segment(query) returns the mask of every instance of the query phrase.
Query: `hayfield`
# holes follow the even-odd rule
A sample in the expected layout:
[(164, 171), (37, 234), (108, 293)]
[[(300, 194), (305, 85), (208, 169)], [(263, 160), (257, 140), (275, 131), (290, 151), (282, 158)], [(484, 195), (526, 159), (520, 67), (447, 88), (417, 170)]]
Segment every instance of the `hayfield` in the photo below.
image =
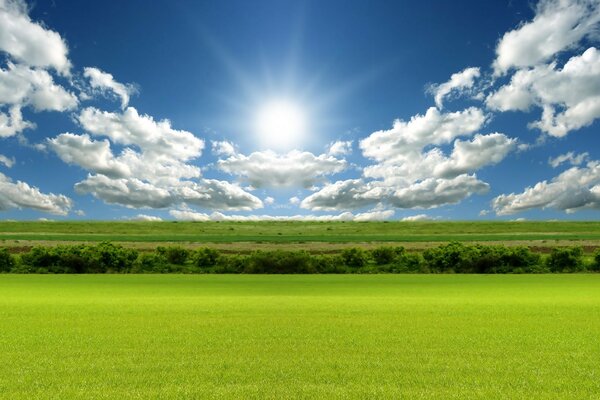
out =
[(567, 275), (311, 275), (307, 276), (203, 275), (0, 275), (0, 399), (224, 398), (301, 398), (576, 399), (594, 399), (600, 397), (600, 274)]

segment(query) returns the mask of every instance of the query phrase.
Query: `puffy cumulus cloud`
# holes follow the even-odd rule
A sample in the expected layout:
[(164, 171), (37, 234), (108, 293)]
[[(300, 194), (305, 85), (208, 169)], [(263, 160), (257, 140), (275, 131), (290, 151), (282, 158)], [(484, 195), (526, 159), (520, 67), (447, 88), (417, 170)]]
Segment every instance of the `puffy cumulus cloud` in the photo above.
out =
[(48, 140), (48, 145), (64, 162), (77, 165), (85, 169), (111, 177), (123, 177), (131, 175), (131, 171), (128, 165), (122, 161), (115, 158), (110, 148), (110, 144), (108, 140), (96, 141), (91, 140), (88, 134), (81, 135), (77, 135), (70, 133), (64, 133), (54, 138)]
[(484, 166), (496, 164), (505, 158), (510, 151), (514, 150), (517, 144), (516, 139), (509, 138), (505, 135), (500, 133), (495, 133), (486, 135), (477, 134), (472, 141), (463, 141), (459, 140), (455, 141), (453, 150), (449, 158), (439, 159), (439, 163), (435, 164), (433, 168), (433, 176), (446, 178), (450, 178), (477, 170)]
[(236, 151), (234, 146), (231, 142), (227, 141), (212, 141), (211, 144), (213, 154), (221, 156), (232, 156), (236, 154)]
[(401, 221), (406, 222), (426, 221), (430, 221), (438, 219), (425, 214), (417, 214), (419, 215), (414, 215), (405, 217), (401, 219)]
[(148, 222), (158, 222), (162, 221), (162, 218), (155, 216), (143, 214), (139, 214), (129, 219), (133, 221)]
[[(441, 113), (437, 108), (430, 108), (425, 115), (416, 115), (408, 122), (397, 120), (391, 130), (375, 132), (360, 142), (363, 155), (377, 162), (363, 169), (363, 177), (328, 184), (304, 199), (299, 206), (307, 209), (322, 210), (355, 209), (381, 202), (397, 208), (430, 208), (457, 203), (473, 194), (485, 194), (490, 186), (477, 178), (474, 172), (485, 166), (498, 163), (517, 147), (517, 141), (501, 133), (477, 134), (470, 140), (460, 140), (459, 136), (471, 136), (486, 123), (486, 117), (480, 109), (472, 108), (457, 112)], [(453, 150), (447, 156), (440, 146), (453, 142)]]
[(21, 109), (28, 106), (37, 111), (65, 111), (74, 109), (79, 103), (75, 95), (54, 82), (52, 75), (45, 68), (52, 68), (64, 75), (69, 75), (70, 65), (67, 46), (58, 34), (30, 20), (25, 2), (17, 0), (0, 0), (0, 51), (9, 55), (5, 68), (0, 68), (0, 138), (13, 136), (35, 127), (34, 123), (23, 120)]
[(173, 197), (168, 189), (158, 187), (150, 183), (142, 181), (138, 179), (116, 179), (110, 178), (104, 175), (88, 175), (87, 179), (75, 184), (75, 191), (80, 194), (85, 194), (89, 193), (102, 200), (110, 204), (117, 204), (132, 208), (141, 208), (145, 207), (154, 208), (164, 208), (173, 205)]
[[(156, 121), (148, 115), (140, 115), (131, 106), (122, 113), (110, 113), (88, 108), (81, 112), (78, 119), (84, 129), (96, 136), (103, 136), (108, 139), (95, 140), (88, 134), (63, 133), (47, 141), (48, 147), (67, 163), (77, 165), (90, 172), (86, 179), (75, 184), (75, 191), (80, 194), (90, 194), (110, 204), (117, 204), (131, 208), (166, 208), (186, 203), (210, 209), (233, 210), (249, 210), (263, 207), (261, 200), (237, 186), (228, 182), (201, 178), (200, 169), (188, 161), (200, 155), (205, 143), (190, 132), (172, 129), (169, 121)], [(111, 143), (125, 146), (117, 157), (113, 152)]]
[(26, 129), (31, 129), (35, 127), (35, 124), (23, 120), (21, 110), (19, 106), (14, 106), (10, 108), (8, 113), (0, 112), (0, 138), (13, 136), (21, 132)]
[(424, 180), (396, 190), (387, 200), (392, 205), (399, 208), (432, 208), (444, 205), (457, 203), (473, 194), (484, 194), (488, 192), (489, 188), (488, 184), (477, 179), (476, 175), (469, 175), (463, 174), (451, 179), (429, 178)]
[(355, 214), (349, 212), (345, 212), (335, 215), (299, 215), (283, 216), (261, 215), (228, 215), (218, 212), (214, 212), (210, 214), (196, 212), (189, 210), (172, 210), (168, 213), (177, 220), (204, 222), (209, 221), (370, 221), (385, 220), (391, 218), (394, 214), (394, 210), (375, 210), (367, 212)]
[(480, 76), (480, 69), (476, 67), (469, 67), (460, 72), (452, 74), (450, 80), (444, 83), (430, 86), (429, 91), (433, 93), (435, 102), (438, 108), (443, 108), (443, 102), (444, 98), (453, 93), (459, 94), (466, 90), (473, 88), (475, 80)]
[(208, 179), (202, 179), (197, 182), (191, 181), (179, 181), (166, 185), (158, 185), (135, 178), (119, 179), (110, 178), (104, 175), (89, 175), (86, 179), (75, 184), (75, 190), (81, 194), (91, 194), (109, 204), (116, 204), (131, 208), (163, 208), (172, 207), (184, 203), (210, 209), (227, 210), (251, 210), (260, 208), (264, 205), (261, 200), (237, 186), (228, 182)]
[(536, 14), (533, 20), (523, 24), (517, 28), (504, 34), (497, 46), (496, 51), (497, 56), (493, 64), (495, 75), (502, 75), (512, 68), (520, 68), (534, 66), (546, 61), (559, 52), (574, 47), (580, 40), (596, 31), (600, 20), (600, 0), (541, 0), (537, 5)]
[(217, 166), (221, 171), (244, 178), (253, 188), (274, 187), (288, 187), (301, 186), (309, 189), (326, 176), (341, 172), (348, 166), (345, 160), (336, 158), (330, 155), (324, 154), (317, 156), (309, 152), (303, 152), (295, 150), (291, 151), (286, 154), (280, 154), (267, 150), (268, 151), (254, 152), (247, 156), (242, 154), (235, 154), (227, 158), (218, 161)]
[(496, 164), (505, 158), (508, 153), (516, 148), (517, 141), (501, 133), (494, 133), (485, 135), (478, 134), (470, 141), (455, 140), (453, 149), (450, 155), (446, 156), (440, 148), (434, 148), (426, 152), (416, 151), (407, 151), (394, 157), (391, 161), (386, 161), (364, 168), (364, 176), (372, 178), (382, 178), (391, 184), (404, 184), (429, 177), (444, 178), (453, 178), (459, 175), (473, 172), (485, 166)]
[(88, 132), (95, 135), (108, 137), (114, 143), (127, 146), (136, 146), (148, 155), (155, 155), (157, 159), (168, 158), (186, 161), (200, 156), (204, 146), (204, 141), (198, 138), (188, 131), (173, 129), (169, 120), (155, 121), (150, 115), (140, 115), (135, 108), (129, 107), (121, 113), (113, 113), (99, 110), (91, 106), (81, 111), (77, 119), (83, 128)]
[(329, 147), (328, 151), (328, 155), (333, 156), (347, 155), (351, 153), (352, 151), (352, 147), (353, 141), (349, 140), (351, 141), (336, 141), (330, 144)]
[(585, 167), (573, 167), (556, 176), (549, 182), (545, 180), (525, 189), (522, 193), (504, 194), (492, 199), (492, 207), (497, 215), (510, 215), (532, 209), (539, 208), (551, 208), (565, 211), (569, 213), (584, 209), (600, 209), (600, 161), (589, 161)]
[(35, 67), (53, 68), (63, 75), (68, 75), (71, 66), (68, 56), (68, 49), (65, 42), (58, 33), (48, 29), (40, 24), (34, 22), (29, 18), (27, 5), (21, 0), (0, 0), (0, 50), (6, 52), (16, 61)]
[(66, 163), (77, 165), (89, 171), (105, 175), (112, 178), (136, 178), (157, 183), (168, 183), (187, 178), (195, 178), (200, 176), (200, 171), (198, 167), (164, 157), (158, 158), (152, 154), (141, 153), (129, 148), (124, 149), (119, 156), (115, 156), (111, 149), (109, 141), (105, 139), (97, 141), (92, 139), (86, 134), (78, 135), (70, 133), (63, 133), (54, 138), (47, 140), (48, 147), (56, 153)]
[(582, 54), (571, 58), (567, 61), (562, 69), (557, 69), (555, 63), (516, 72), (509, 83), (487, 97), (486, 103), (490, 108), (502, 111), (513, 110), (527, 111), (533, 105), (544, 108), (541, 120), (532, 123), (529, 127), (535, 127), (553, 136), (560, 137), (564, 136), (569, 132), (589, 125), (600, 116), (600, 52), (592, 46)]
[(396, 157), (401, 157), (408, 151), (419, 151), (427, 145), (439, 145), (451, 142), (455, 137), (473, 134), (485, 124), (486, 117), (480, 109), (473, 107), (458, 112), (442, 113), (434, 107), (430, 107), (424, 115), (416, 115), (409, 121), (396, 120), (391, 130), (377, 131), (361, 141), (359, 145), (366, 157), (381, 161), (393, 161)]
[(124, 84), (116, 81), (112, 74), (104, 72), (95, 67), (86, 67), (84, 70), (84, 76), (89, 79), (90, 86), (94, 89), (98, 90), (104, 94), (112, 92), (112, 93), (120, 98), (121, 102), (121, 108), (125, 109), (129, 103), (130, 97), (133, 94), (137, 91), (135, 86), (131, 84)]
[(10, 168), (15, 164), (15, 160), (13, 156), (13, 158), (10, 158), (4, 155), (0, 154), (0, 164), (3, 164), (5, 167)]
[(272, 197), (269, 196), (264, 199), (264, 204), (269, 205), (273, 205), (275, 203), (275, 199)]
[(350, 179), (325, 185), (323, 188), (307, 197), (300, 202), (300, 208), (322, 211), (333, 211), (341, 209), (355, 209), (376, 204), (383, 200), (390, 193), (390, 188), (383, 187), (380, 182), (366, 182), (362, 179)]
[(6, 210), (14, 208), (27, 208), (58, 215), (67, 215), (73, 204), (71, 199), (63, 195), (49, 194), (42, 193), (38, 188), (33, 187), (22, 181), (13, 182), (10, 178), (0, 172), (0, 210)]
[(0, 104), (7, 105), (11, 105), (32, 106), (35, 111), (64, 111), (74, 109), (78, 104), (77, 97), (60, 86), (54, 83), (52, 76), (46, 71), (41, 69), (31, 69), (30, 67), (20, 64), (8, 63), (6, 69), (0, 68)]
[(548, 162), (553, 168), (557, 168), (564, 163), (568, 163), (571, 165), (579, 165), (588, 160), (589, 160), (589, 155), (587, 152), (579, 154), (578, 155), (573, 152), (569, 152), (558, 156), (554, 158), (549, 158)]

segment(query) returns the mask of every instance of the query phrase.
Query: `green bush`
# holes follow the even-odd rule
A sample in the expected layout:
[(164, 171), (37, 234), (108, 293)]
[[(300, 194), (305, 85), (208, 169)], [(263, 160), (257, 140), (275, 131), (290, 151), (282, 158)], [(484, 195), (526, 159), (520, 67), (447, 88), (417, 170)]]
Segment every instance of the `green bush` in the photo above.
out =
[(578, 246), (574, 247), (560, 248), (553, 249), (547, 260), (547, 265), (550, 272), (577, 272), (584, 271), (585, 267), (583, 257), (583, 248)]
[(210, 268), (216, 266), (219, 260), (220, 255), (218, 251), (214, 249), (206, 248), (202, 248), (197, 250), (193, 256), (194, 263), (197, 267), (204, 268)]
[(600, 249), (597, 249), (595, 252), (594, 259), (594, 263), (592, 269), (597, 272), (600, 272)]
[(158, 247), (156, 250), (157, 252), (166, 258), (167, 262), (172, 264), (179, 265), (183, 265), (187, 262), (190, 252), (190, 251), (184, 248), (180, 247)]
[(475, 273), (476, 266), (474, 261), (477, 259), (476, 255), (477, 249), (472, 246), (467, 246), (457, 242), (453, 242), (448, 244), (440, 246), (436, 248), (428, 249), (423, 252), (423, 258), (429, 270), (435, 273)]
[(14, 268), (15, 264), (15, 258), (9, 253), (8, 249), (4, 248), (0, 248), (0, 272), (9, 272)]
[(193, 252), (179, 247), (158, 247), (155, 251), (139, 255), (137, 251), (109, 243), (101, 243), (97, 245), (61, 245), (53, 247), (36, 246), (19, 257), (12, 256), (7, 249), (0, 249), (0, 272), (31, 273), (171, 273), (303, 273), (533, 273), (556, 272), (581, 272), (587, 269), (600, 271), (600, 249), (595, 253), (593, 263), (585, 261), (582, 247), (556, 248), (544, 259), (526, 247), (508, 247), (500, 245), (470, 245), (454, 242), (426, 250), (421, 254), (408, 252), (402, 247), (382, 246), (369, 251), (354, 247), (343, 250), (340, 255), (312, 255), (304, 251), (257, 251), (249, 255), (221, 254), (217, 249), (201, 248)]
[(344, 265), (345, 265), (351, 268), (361, 268), (365, 266), (368, 262), (368, 258), (367, 254), (363, 249), (354, 247), (352, 248), (344, 249), (342, 252), (341, 257), (343, 261)]
[(395, 258), (392, 268), (389, 272), (396, 273), (427, 273), (430, 271), (425, 264), (423, 258), (420, 254), (403, 252)]
[(269, 252), (259, 251), (253, 252), (249, 257), (244, 272), (247, 273), (263, 273), (282, 274), (297, 273), (301, 274), (306, 273), (313, 273), (317, 271), (312, 264), (310, 255), (304, 251), (284, 251), (278, 250)]
[(138, 251), (131, 249), (126, 249), (121, 246), (106, 242), (94, 246), (80, 245), (45, 247), (37, 246), (21, 256), (21, 263), (31, 268), (36, 271), (42, 271), (50, 273), (95, 273), (118, 272), (128, 272), (131, 267), (138, 256)]
[(206, 271), (208, 272), (228, 274), (234, 274), (243, 273), (246, 267), (248, 257), (237, 255), (231, 255), (226, 257), (225, 256), (217, 258), (216, 264), (211, 269), (205, 270), (207, 269), (201, 270), (202, 272)]
[(405, 249), (402, 247), (397, 247), (383, 246), (371, 250), (371, 255), (376, 265), (384, 265), (393, 263), (396, 257), (404, 253)]
[(345, 266), (341, 257), (340, 256), (318, 255), (312, 257), (312, 262), (315, 269), (317, 273), (330, 274), (338, 274), (347, 273), (348, 271), (347, 267)]
[(134, 265), (131, 272), (138, 273), (164, 273), (171, 272), (169, 265), (165, 256), (157, 252), (158, 253), (144, 253), (139, 256)]

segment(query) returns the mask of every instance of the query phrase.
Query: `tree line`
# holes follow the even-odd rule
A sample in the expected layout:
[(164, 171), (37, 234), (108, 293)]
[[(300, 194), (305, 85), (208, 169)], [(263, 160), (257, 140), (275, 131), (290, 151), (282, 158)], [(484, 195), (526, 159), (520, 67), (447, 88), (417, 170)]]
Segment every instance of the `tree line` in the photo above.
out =
[(409, 252), (403, 247), (382, 246), (369, 250), (353, 247), (334, 255), (311, 254), (305, 251), (255, 251), (249, 254), (227, 254), (211, 248), (203, 248), (192, 250), (181, 247), (158, 247), (153, 251), (140, 251), (108, 242), (95, 245), (76, 245), (36, 246), (27, 252), (16, 255), (9, 252), (7, 248), (0, 248), (0, 272), (15, 273), (181, 273), (309, 274), (314, 273), (473, 273), (492, 274), (515, 273), (555, 273), (600, 272), (600, 249), (596, 251), (593, 257), (585, 257), (582, 247), (555, 247), (547, 256), (537, 253), (524, 246), (510, 247), (499, 245), (467, 245), (456, 241), (419, 252)]

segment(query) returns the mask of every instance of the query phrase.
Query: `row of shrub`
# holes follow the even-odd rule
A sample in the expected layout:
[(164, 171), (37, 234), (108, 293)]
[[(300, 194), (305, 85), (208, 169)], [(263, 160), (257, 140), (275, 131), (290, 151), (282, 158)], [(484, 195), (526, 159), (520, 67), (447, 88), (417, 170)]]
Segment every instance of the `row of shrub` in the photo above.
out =
[(249, 274), (371, 273), (483, 273), (487, 274), (510, 273), (545, 273), (600, 272), (600, 250), (596, 251), (593, 259), (585, 258), (582, 247), (556, 247), (547, 256), (536, 253), (525, 247), (508, 247), (500, 245), (467, 245), (456, 242), (446, 244), (417, 253), (408, 252), (402, 247), (383, 246), (370, 250), (355, 247), (346, 249), (335, 255), (314, 255), (304, 251), (256, 251), (246, 255), (226, 254), (210, 248), (191, 250), (180, 247), (159, 247), (153, 252), (143, 252), (106, 242), (95, 245), (62, 245), (51, 247), (36, 247), (19, 255), (13, 255), (5, 248), (0, 248), (0, 272), (23, 273), (245, 273)]

